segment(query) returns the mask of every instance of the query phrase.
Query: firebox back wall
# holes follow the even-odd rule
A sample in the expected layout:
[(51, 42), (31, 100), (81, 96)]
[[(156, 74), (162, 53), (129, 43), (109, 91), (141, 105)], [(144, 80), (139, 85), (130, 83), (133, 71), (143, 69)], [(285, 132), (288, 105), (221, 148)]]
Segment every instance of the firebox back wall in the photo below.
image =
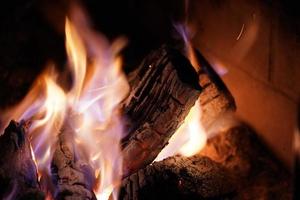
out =
[(239, 117), (254, 127), (267, 144), (288, 167), (292, 167), (293, 159), (292, 145), (293, 143), (293, 133), (296, 128), (297, 104), (299, 99), (300, 89), (300, 69), (299, 65), (300, 61), (300, 49), (299, 18), (292, 13), (292, 5), (286, 6), (281, 2), (273, 1), (260, 1), (234, 0), (216, 1), (202, 0), (200, 1), (191, 1), (189, 21), (194, 35), (194, 43), (196, 47), (200, 49), (213, 65), (217, 67), (224, 67), (228, 70), (223, 79), (235, 97), (237, 104), (237, 113)]

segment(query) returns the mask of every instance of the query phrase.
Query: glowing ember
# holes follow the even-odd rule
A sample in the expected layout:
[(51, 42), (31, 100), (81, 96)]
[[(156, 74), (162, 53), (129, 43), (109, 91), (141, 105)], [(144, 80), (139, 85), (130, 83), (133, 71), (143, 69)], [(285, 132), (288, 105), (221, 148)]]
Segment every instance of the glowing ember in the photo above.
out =
[[(95, 192), (98, 199), (108, 199), (121, 179), (122, 159), (119, 144), (123, 131), (122, 123), (120, 119), (118, 107), (129, 91), (129, 86), (124, 74), (121, 71), (121, 59), (116, 56), (125, 44), (124, 40), (119, 40), (111, 45), (108, 42), (104, 37), (91, 30), (86, 17), (80, 9), (76, 8), (70, 17), (66, 19), (65, 29), (66, 39), (66, 48), (69, 60), (68, 66), (72, 74), (73, 80), (72, 86), (69, 91), (65, 91), (62, 86), (58, 84), (57, 79), (58, 77), (50, 67), (39, 77), (28, 94), (21, 103), (14, 108), (9, 110), (2, 115), (4, 119), (15, 119), (19, 120), (24, 119), (32, 123), (29, 130), (33, 152), (33, 158), (38, 168), (39, 173), (46, 176), (50, 173), (50, 165), (58, 135), (63, 127), (68, 127), (73, 134), (73, 138), (69, 139), (74, 142), (76, 157), (83, 160), (88, 161), (95, 171), (98, 182), (95, 186)], [(53, 198), (47, 191), (47, 199)]]

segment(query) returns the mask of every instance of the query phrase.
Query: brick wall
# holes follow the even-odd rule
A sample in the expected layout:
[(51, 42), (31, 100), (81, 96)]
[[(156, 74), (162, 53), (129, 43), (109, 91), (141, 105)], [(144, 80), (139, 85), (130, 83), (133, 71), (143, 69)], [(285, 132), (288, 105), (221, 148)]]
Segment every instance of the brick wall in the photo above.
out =
[(203, 0), (199, 1), (191, 1), (189, 12), (190, 13), (189, 20), (192, 32), (194, 35), (193, 40), (194, 44), (208, 59), (213, 65), (225, 67), (228, 71), (222, 78), (225, 82), (235, 97), (237, 104), (237, 113), (239, 117), (254, 127), (267, 144), (286, 165), (291, 167), (293, 162), (292, 145), (293, 133), (295, 129), (297, 112), (297, 104), (300, 92), (300, 43), (299, 45), (300, 37), (297, 33), (296, 20), (289, 16), (280, 3), (272, 1), (222, 0)]

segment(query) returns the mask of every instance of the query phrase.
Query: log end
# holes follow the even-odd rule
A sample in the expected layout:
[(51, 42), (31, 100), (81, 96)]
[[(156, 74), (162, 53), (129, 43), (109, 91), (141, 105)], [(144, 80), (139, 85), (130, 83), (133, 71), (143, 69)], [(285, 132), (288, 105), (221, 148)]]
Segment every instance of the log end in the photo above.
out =
[(1, 149), (0, 154), (0, 197), (5, 198), (9, 197), (12, 199), (25, 199), (30, 196), (34, 196), (40, 199), (43, 197), (43, 193), (41, 192), (37, 177), (37, 172), (35, 164), (31, 157), (31, 153), (30, 144), (26, 130), (25, 124), (23, 122), (19, 123), (12, 120), (8, 126), (0, 137), (0, 145)]

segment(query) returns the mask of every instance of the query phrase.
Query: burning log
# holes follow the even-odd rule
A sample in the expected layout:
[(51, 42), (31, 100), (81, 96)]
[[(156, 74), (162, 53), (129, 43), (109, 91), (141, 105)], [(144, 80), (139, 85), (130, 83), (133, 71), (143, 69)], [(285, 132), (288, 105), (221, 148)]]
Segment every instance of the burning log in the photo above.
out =
[[(219, 113), (227, 111), (235, 105), (232, 97), (220, 81), (215, 83), (210, 74), (206, 74), (208, 71), (206, 66), (199, 72), (201, 80), (199, 85), (199, 76), (188, 60), (178, 51), (167, 46), (163, 46), (146, 57), (137, 70), (130, 74), (128, 77), (131, 88), (131, 92), (128, 97), (123, 103), (123, 112), (126, 123), (128, 132), (127, 136), (122, 141), (122, 148), (124, 163), (124, 172), (125, 176), (139, 169), (144, 167), (153, 161), (168, 142), (169, 139), (182, 123), (199, 96), (199, 94), (207, 113), (215, 111)], [(65, 137), (71, 129), (65, 127), (61, 134), (58, 147), (54, 155), (52, 166), (52, 171), (56, 186), (58, 187), (56, 198), (61, 199), (67, 197), (80, 197), (90, 199), (95, 198), (92, 191), (93, 181), (84, 179), (84, 177), (93, 177), (92, 171), (84, 172), (78, 164), (74, 155), (74, 150)], [(210, 122), (216, 118), (217, 114), (213, 114), (203, 118), (205, 123), (207, 118), (212, 118)], [(201, 64), (208, 65), (201, 56)], [(88, 169), (88, 164), (83, 165)], [(67, 137), (69, 141), (71, 137)], [(203, 86), (204, 90), (200, 87)]]
[(70, 140), (73, 137), (69, 134), (72, 134), (70, 127), (65, 127), (61, 130), (61, 134), (59, 136), (59, 141), (55, 152), (53, 158), (51, 167), (52, 169), (52, 175), (54, 182), (56, 186), (55, 199), (59, 200), (70, 199), (78, 199), (95, 200), (96, 198), (93, 192), (93, 187), (95, 180), (94, 173), (90, 166), (85, 162), (81, 160), (77, 160), (75, 155), (75, 151), (72, 147), (72, 144)]
[(24, 122), (18, 123), (12, 120), (9, 125), (5, 130), (3, 135), (0, 136), (0, 198), (3, 199), (40, 199), (44, 199), (44, 195), (39, 186), (36, 166), (33, 160), (29, 141), (25, 124)]
[(199, 98), (201, 107), (201, 120), (202, 124), (205, 129), (209, 129), (214, 122), (219, 118), (226, 113), (230, 112), (234, 112), (236, 108), (235, 102), (233, 97), (229, 91), (226, 86), (218, 75), (213, 69), (208, 62), (197, 49), (195, 52), (198, 62), (201, 67), (199, 73), (199, 83), (203, 90), (201, 93)]
[(235, 109), (235, 104), (233, 98), (221, 80), (212, 69), (206, 60), (198, 52), (199, 63), (201, 67), (198, 75), (188, 60), (176, 50), (164, 46), (147, 56), (138, 69), (129, 75), (129, 82), (131, 86), (131, 92), (125, 103), (124, 110), (125, 116), (129, 119), (128, 126), (128, 135), (123, 139), (122, 144), (124, 156), (124, 170), (127, 175), (143, 167), (152, 162), (163, 148), (167, 145), (170, 138), (181, 124), (200, 95), (200, 102), (202, 110), (202, 122), (205, 128), (208, 128), (218, 117), (224, 113)]
[(124, 173), (127, 175), (143, 167), (152, 162), (167, 143), (169, 139), (181, 124), (191, 108), (200, 95), (201, 89), (198, 83), (198, 77), (196, 72), (186, 58), (177, 51), (164, 46), (158, 50), (153, 52), (145, 58), (141, 65), (133, 73), (129, 75), (129, 82), (131, 86), (131, 92), (124, 105), (124, 114), (129, 119), (128, 126), (129, 131), (127, 137), (122, 140), (124, 164)]
[(119, 198), (123, 200), (152, 199), (223, 199), (227, 197), (230, 197), (235, 190), (234, 179), (229, 172), (219, 164), (206, 157), (198, 156), (188, 157), (174, 156), (147, 166), (146, 168), (142, 169), (123, 180)]

